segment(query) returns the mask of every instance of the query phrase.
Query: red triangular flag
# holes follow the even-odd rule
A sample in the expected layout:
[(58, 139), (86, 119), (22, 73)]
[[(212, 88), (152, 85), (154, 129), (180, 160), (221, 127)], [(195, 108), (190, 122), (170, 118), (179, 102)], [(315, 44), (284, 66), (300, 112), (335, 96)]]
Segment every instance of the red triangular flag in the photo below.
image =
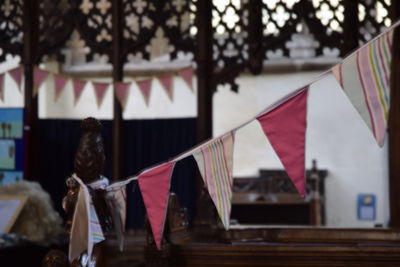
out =
[(109, 86), (109, 84), (107, 83), (97, 83), (93, 82), (93, 85), (96, 97), (98, 107), (99, 109), (104, 99), (105, 94), (107, 89)]
[(87, 82), (86, 81), (78, 80), (74, 80), (72, 81), (73, 85), (74, 101), (74, 106), (77, 103), (83, 91), (84, 87), (85, 87)]
[(115, 92), (117, 97), (120, 102), (121, 105), (124, 110), (126, 105), (127, 100), (129, 93), (128, 95), (128, 91), (130, 84), (131, 83), (115, 83)]
[(5, 77), (4, 73), (1, 73), (0, 76), (0, 97), (1, 101), (4, 101), (4, 75)]
[(141, 93), (142, 93), (144, 99), (147, 106), (149, 106), (150, 95), (151, 91), (151, 87), (152, 79), (147, 79), (145, 80), (137, 81), (137, 84)]
[(258, 117), (257, 118), (261, 125), (264, 132), (281, 161), (288, 175), (292, 181), (300, 195), (304, 197), (306, 192), (305, 187), (305, 134), (306, 128), (307, 100), (308, 88), (305, 88), (302, 92), (288, 100), (272, 110)]
[(175, 162), (166, 162), (139, 175), (138, 181), (149, 221), (151, 226), (154, 240), (158, 249), (160, 249), (167, 209), (168, 199), (169, 198), (170, 182)]
[(167, 95), (170, 100), (173, 101), (173, 89), (172, 84), (173, 80), (173, 76), (171, 74), (167, 75), (169, 74), (165, 75), (163, 75), (158, 77), (159, 80), (163, 88), (164, 88)]
[(58, 99), (68, 80), (68, 78), (64, 76), (58, 75), (54, 75), (54, 83), (55, 87), (54, 101), (56, 102)]
[(23, 70), (22, 66), (20, 66), (18, 67), (13, 69), (9, 71), (8, 72), (12, 78), (13, 78), (16, 83), (19, 90), (20, 92), (21, 90), (21, 86)]
[(42, 70), (36, 67), (34, 69), (34, 86), (33, 91), (32, 93), (34, 98), (36, 96), (39, 90), (39, 88), (44, 81), (45, 80), (46, 80), (50, 73), (48, 71)]
[(179, 71), (179, 74), (182, 78), (187, 84), (192, 91), (193, 89), (192, 83), (193, 79), (193, 70), (192, 66), (185, 68)]

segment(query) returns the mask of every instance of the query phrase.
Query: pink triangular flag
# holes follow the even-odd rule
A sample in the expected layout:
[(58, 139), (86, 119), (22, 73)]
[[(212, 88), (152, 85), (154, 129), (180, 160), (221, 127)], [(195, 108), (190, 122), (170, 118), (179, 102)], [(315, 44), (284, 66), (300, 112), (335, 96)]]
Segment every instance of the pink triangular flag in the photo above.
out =
[(151, 91), (152, 79), (148, 79), (139, 81), (136, 82), (138, 86), (140, 91), (142, 94), (144, 99), (147, 106), (149, 106), (150, 95)]
[(4, 101), (4, 75), (5, 77), (4, 73), (1, 73), (0, 76), (0, 100), (3, 101)]
[(16, 83), (19, 90), (20, 92), (21, 90), (21, 84), (22, 80), (23, 70), (22, 66), (17, 67), (9, 71), (8, 72), (12, 78), (13, 78)]
[(305, 134), (306, 128), (307, 100), (308, 88), (305, 88), (302, 92), (288, 100), (272, 110), (258, 117), (257, 118), (261, 125), (264, 132), (281, 161), (289, 177), (302, 197), (304, 197), (306, 193), (305, 184)]
[(34, 80), (33, 97), (35, 97), (36, 96), (42, 83), (46, 80), (50, 73), (48, 71), (42, 70), (36, 67), (34, 69)]
[(115, 83), (115, 92), (117, 97), (120, 102), (121, 105), (124, 110), (126, 105), (127, 100), (129, 93), (128, 95), (128, 91), (130, 84), (131, 83)]
[(166, 74), (168, 75), (163, 75), (158, 77), (159, 80), (163, 88), (164, 88), (167, 95), (170, 100), (173, 101), (173, 86), (172, 88), (173, 76), (170, 74)]
[(168, 197), (169, 199), (170, 182), (175, 162), (166, 162), (139, 175), (138, 180), (139, 185), (152, 231), (154, 240), (158, 249), (160, 249), (167, 209)]
[(95, 90), (96, 99), (98, 107), (99, 109), (104, 99), (105, 94), (107, 89), (109, 86), (109, 84), (107, 83), (97, 83), (93, 82), (94, 92)]
[(72, 82), (73, 86), (74, 100), (74, 106), (77, 103), (83, 91), (83, 90), (87, 83), (86, 81), (78, 80), (73, 80)]
[(68, 80), (68, 78), (64, 76), (58, 75), (54, 75), (54, 84), (55, 88), (54, 101), (56, 102), (58, 99)]
[(192, 66), (185, 68), (179, 71), (179, 74), (182, 78), (187, 84), (192, 91), (193, 89), (192, 83), (193, 79), (193, 70)]

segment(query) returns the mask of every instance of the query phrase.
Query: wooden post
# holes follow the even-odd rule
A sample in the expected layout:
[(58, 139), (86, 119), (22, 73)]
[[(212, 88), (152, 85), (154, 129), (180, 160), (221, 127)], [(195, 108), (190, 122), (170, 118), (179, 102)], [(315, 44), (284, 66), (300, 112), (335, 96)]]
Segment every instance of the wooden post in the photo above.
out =
[(263, 61), (264, 57), (263, 55), (264, 49), (262, 49), (263, 35), (262, 12), (262, 4), (261, 0), (253, 0), (248, 4), (249, 16), (248, 31), (249, 37), (248, 35), (249, 51), (249, 62), (248, 67), (250, 71), (254, 76), (260, 74), (263, 68)]
[(197, 49), (196, 53), (197, 69), (196, 76), (197, 74), (197, 96), (198, 100), (197, 129), (197, 144), (212, 137), (212, 97), (215, 90), (215, 85), (213, 79), (213, 62), (212, 55), (213, 51), (212, 47), (213, 35), (213, 31), (211, 22), (212, 16), (212, 1), (197, 1), (197, 6), (196, 23), (198, 31), (197, 38)]
[(37, 62), (38, 33), (38, 4), (37, 0), (24, 0), (23, 5), (23, 50), (22, 61), (24, 68), (24, 129), (24, 175), (25, 179), (37, 178), (37, 157), (36, 155), (37, 151), (36, 147), (38, 142), (37, 138), (38, 134), (37, 126), (38, 122), (38, 97), (34, 98), (32, 97), (33, 89), (33, 70), (34, 66)]
[[(113, 0), (112, 5), (112, 16), (113, 50), (113, 57), (112, 61), (113, 65), (113, 82), (123, 82), (123, 67), (124, 63), (122, 49), (122, 31), (123, 23), (122, 4), (122, 0)], [(113, 113), (114, 115), (112, 127), (113, 138), (112, 143), (112, 180), (117, 180), (122, 179), (122, 165), (123, 167), (122, 146), (123, 134), (122, 127), (123, 123), (122, 116), (122, 108), (116, 96), (115, 89), (114, 91), (114, 108)]]
[(359, 47), (358, 39), (359, 29), (358, 8), (358, 4), (359, 0), (346, 0), (348, 1), (343, 1), (344, 9), (343, 33), (344, 42), (341, 51), (341, 56), (344, 57), (355, 49)]
[[(196, 57), (197, 69), (196, 73), (197, 77), (197, 123), (196, 140), (198, 144), (212, 137), (212, 97), (215, 90), (215, 84), (213, 80), (213, 73), (214, 67), (212, 55), (213, 51), (212, 47), (213, 39), (213, 31), (211, 22), (212, 18), (212, 1), (197, 1), (196, 26), (198, 30), (197, 35)], [(204, 225), (204, 221), (212, 215), (199, 209), (205, 205), (201, 203), (205, 199), (201, 197), (204, 186), (200, 173), (198, 171), (195, 180), (196, 178), (196, 214), (194, 220), (195, 229), (200, 232), (194, 236), (201, 236), (204, 234), (203, 227), (207, 227), (206, 231), (207, 233), (209, 225)]]
[[(400, 45), (399, 47), (400, 36), (399, 27), (397, 27), (394, 32), (393, 41), (392, 61), (391, 72), (391, 97), (388, 128), (389, 140), (389, 173), (390, 207), (390, 226), (394, 228), (400, 228), (400, 166), (399, 162), (400, 158), (400, 78)], [(400, 17), (400, 5), (399, 1), (392, 1), (391, 12), (392, 23), (396, 22)]]

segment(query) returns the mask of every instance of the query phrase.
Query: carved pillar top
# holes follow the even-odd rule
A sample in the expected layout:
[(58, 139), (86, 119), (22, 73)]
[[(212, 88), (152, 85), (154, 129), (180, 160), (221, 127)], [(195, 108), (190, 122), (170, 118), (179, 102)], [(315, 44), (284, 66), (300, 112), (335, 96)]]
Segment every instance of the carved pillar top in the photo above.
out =
[(103, 141), (101, 135), (102, 126), (100, 122), (96, 119), (90, 117), (83, 120), (81, 124), (81, 128), (82, 132), (79, 144), (77, 151), (75, 155), (74, 167), (74, 171), (79, 178), (85, 183), (88, 184), (93, 182), (101, 178), (101, 174), (103, 171), (105, 159)]

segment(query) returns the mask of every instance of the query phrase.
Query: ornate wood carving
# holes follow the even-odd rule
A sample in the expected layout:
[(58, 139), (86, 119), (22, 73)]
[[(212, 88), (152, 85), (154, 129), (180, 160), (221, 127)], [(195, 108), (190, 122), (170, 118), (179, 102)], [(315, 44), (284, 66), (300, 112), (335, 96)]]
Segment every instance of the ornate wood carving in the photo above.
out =
[(23, 46), (23, 8), (24, 0), (4, 0), (0, 2), (0, 12), (0, 47), (1, 51), (0, 56), (0, 61), (5, 61), (7, 54), (11, 54), (13, 56), (22, 56)]
[(51, 55), (56, 52), (63, 45), (70, 35), (75, 24), (70, 22), (74, 15), (73, 5), (74, 5), (76, 1), (56, 0), (44, 0), (38, 2), (39, 29), (38, 52), (35, 61), (36, 64), (43, 61), (47, 55)]

